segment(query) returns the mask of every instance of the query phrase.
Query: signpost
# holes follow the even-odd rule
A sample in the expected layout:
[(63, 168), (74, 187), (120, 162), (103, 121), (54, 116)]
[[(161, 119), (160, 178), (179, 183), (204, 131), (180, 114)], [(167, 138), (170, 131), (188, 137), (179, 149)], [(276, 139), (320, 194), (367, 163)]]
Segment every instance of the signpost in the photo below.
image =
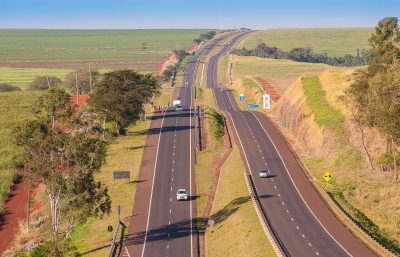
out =
[(129, 183), (130, 181), (130, 171), (114, 171), (114, 182), (115, 184), (115, 179), (129, 179)]
[(239, 101), (244, 101), (244, 94), (240, 94), (239, 99), (241, 100)]

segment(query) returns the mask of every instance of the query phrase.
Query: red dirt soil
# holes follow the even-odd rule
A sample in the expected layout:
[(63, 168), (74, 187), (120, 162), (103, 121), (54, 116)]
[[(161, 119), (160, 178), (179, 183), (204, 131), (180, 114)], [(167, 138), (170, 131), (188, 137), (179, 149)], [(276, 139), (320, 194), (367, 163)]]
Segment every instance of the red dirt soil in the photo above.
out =
[(263, 78), (259, 77), (254, 77), (254, 78), (258, 83), (262, 85), (264, 89), (270, 96), (273, 101), (276, 102), (280, 99), (281, 95), (277, 92), (274, 85), (273, 85), (267, 80)]
[(12, 186), (12, 190), (9, 195), (9, 198), (5, 204), (4, 209), (5, 213), (0, 217), (0, 255), (4, 254), (3, 253), (14, 239), (16, 234), (19, 227), (19, 221), (26, 218), (26, 213), (25, 211), (27, 206), (28, 198), (27, 192), (24, 188), (22, 181), (22, 179), (18, 179), (14, 185)]

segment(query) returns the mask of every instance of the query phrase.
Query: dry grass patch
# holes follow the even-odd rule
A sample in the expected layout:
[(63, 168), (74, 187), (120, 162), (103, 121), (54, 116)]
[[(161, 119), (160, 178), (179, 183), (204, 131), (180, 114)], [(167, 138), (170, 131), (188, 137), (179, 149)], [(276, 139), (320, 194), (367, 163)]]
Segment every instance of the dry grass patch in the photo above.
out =
[(245, 167), (241, 159), (239, 151), (237, 146), (235, 146), (221, 169), (220, 179), (213, 207), (211, 214), (211, 218), (215, 220), (214, 228), (208, 227), (206, 233), (207, 255), (210, 256), (276, 256), (272, 247), (269, 243), (258, 218), (251, 200), (244, 178)]

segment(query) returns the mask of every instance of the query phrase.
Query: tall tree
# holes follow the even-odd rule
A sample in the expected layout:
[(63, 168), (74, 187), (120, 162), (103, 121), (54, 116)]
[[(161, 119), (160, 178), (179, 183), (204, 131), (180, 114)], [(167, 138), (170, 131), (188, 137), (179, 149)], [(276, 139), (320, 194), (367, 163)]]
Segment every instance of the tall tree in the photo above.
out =
[[(68, 103), (68, 95), (63, 88), (52, 87), (38, 100), (37, 119), (25, 123), (14, 130), (15, 143), (25, 149), (25, 158), (23, 165), (26, 174), (32, 179), (44, 183), (51, 210), (53, 239), (57, 239), (60, 233), (66, 236), (75, 225), (84, 222), (90, 217), (100, 216), (110, 212), (110, 199), (107, 192), (107, 188), (94, 180), (93, 173), (99, 172), (106, 156), (106, 144), (97, 136), (92, 136), (76, 129), (70, 130), (69, 127), (77, 127), (68, 125), (73, 119), (71, 109)], [(60, 232), (60, 225), (61, 221), (66, 221), (65, 230)]]
[(370, 61), (373, 63), (384, 63), (389, 64), (393, 62), (396, 58), (400, 57), (400, 50), (399, 46), (400, 40), (400, 34), (398, 22), (398, 17), (390, 17), (379, 21), (378, 26), (375, 27), (375, 33), (373, 33), (368, 41), (372, 47), (373, 54), (376, 56)]
[(62, 80), (60, 78), (53, 76), (36, 76), (28, 85), (27, 90), (46, 90), (51, 87), (55, 86), (59, 86), (62, 84)]
[(88, 100), (88, 104), (98, 113), (102, 115), (105, 119), (114, 121), (117, 135), (119, 135), (121, 127), (137, 121), (140, 117), (140, 112), (143, 108), (143, 104), (149, 101), (155, 96), (160, 94), (160, 86), (157, 79), (151, 74), (140, 74), (130, 70), (117, 70), (104, 74), (100, 82), (95, 85), (94, 91)]
[(97, 71), (79, 70), (75, 71), (73, 71), (67, 74), (64, 80), (64, 84), (67, 89), (72, 93), (75, 94), (78, 92), (78, 94), (88, 94), (92, 89), (92, 85), (96, 83), (100, 77), (100, 73)]
[(63, 121), (72, 115), (73, 110), (69, 103), (69, 94), (63, 88), (59, 87), (51, 87), (37, 100), (33, 110), (38, 117), (46, 118), (49, 123), (51, 123), (54, 128), (55, 120)]

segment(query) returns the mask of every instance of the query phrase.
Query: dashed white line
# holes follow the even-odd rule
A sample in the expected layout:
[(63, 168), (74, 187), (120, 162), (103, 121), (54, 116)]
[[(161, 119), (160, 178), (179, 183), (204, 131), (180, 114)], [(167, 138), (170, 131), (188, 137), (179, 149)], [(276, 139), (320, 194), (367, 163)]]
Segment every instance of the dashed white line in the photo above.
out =
[(300, 227), (296, 226), (297, 229), (300, 229), (298, 228)]
[(309, 246), (313, 246), (309, 243), (308, 242)]
[(295, 219), (291, 218), (292, 221), (295, 221), (293, 220)]
[(170, 208), (170, 212), (171, 214), (171, 210)]
[(281, 203), (284, 205), (284, 202)]
[(302, 237), (305, 237), (303, 234)]

